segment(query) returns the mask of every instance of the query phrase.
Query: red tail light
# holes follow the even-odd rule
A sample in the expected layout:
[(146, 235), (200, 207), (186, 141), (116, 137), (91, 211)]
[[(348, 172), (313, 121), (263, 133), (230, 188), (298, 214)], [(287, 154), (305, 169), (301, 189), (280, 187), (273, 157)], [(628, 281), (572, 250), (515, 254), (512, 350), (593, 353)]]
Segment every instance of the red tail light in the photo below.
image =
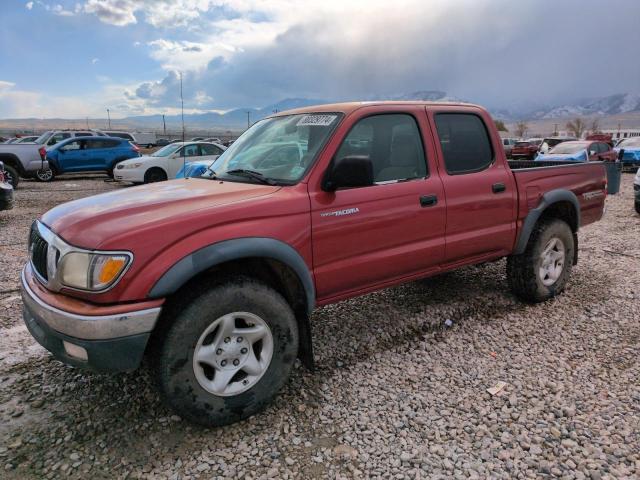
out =
[(132, 148), (135, 152), (140, 152), (140, 148), (136, 145), (132, 143), (131, 142)]
[(40, 147), (38, 150), (39, 153), (41, 157), (41, 159), (43, 162), (46, 158), (46, 148), (44, 147)]

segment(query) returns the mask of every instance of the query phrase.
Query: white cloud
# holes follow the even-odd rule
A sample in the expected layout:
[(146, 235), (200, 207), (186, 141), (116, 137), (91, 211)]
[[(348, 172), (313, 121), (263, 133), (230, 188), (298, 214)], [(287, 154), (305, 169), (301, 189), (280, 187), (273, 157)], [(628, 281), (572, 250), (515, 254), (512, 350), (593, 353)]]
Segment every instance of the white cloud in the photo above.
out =
[(98, 63), (99, 62), (99, 58), (95, 57), (97, 58), (92, 58), (91, 63), (94, 65)]
[(30, 1), (26, 3), (25, 6), (27, 10), (31, 10), (33, 8), (34, 4), (34, 2), (32, 1)]
[(88, 0), (84, 5), (84, 12), (96, 15), (102, 22), (118, 26), (123, 26), (138, 23), (134, 13), (137, 9), (136, 6), (139, 2), (132, 0)]
[(14, 87), (15, 85), (15, 83), (7, 81), (4, 81), (0, 80), (0, 93), (1, 93), (10, 89)]

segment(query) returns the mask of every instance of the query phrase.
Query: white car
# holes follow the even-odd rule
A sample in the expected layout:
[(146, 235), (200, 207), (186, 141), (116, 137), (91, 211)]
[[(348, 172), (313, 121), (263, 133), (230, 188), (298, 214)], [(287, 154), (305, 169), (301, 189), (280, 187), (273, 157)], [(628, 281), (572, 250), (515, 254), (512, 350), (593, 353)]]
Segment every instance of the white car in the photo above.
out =
[(177, 142), (168, 145), (147, 156), (133, 158), (118, 163), (114, 171), (114, 180), (119, 181), (137, 183), (151, 183), (176, 178), (176, 174), (180, 171), (185, 162), (207, 160), (215, 161), (227, 148), (222, 145), (203, 142)]

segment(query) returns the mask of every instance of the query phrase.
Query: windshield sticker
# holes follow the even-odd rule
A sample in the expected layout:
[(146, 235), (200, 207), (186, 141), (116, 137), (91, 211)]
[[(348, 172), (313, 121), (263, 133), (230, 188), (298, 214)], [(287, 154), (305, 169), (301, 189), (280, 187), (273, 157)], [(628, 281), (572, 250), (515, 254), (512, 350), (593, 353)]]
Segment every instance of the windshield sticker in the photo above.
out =
[(312, 115), (306, 115), (298, 121), (297, 126), (329, 126), (336, 119), (337, 115), (321, 115), (316, 114)]

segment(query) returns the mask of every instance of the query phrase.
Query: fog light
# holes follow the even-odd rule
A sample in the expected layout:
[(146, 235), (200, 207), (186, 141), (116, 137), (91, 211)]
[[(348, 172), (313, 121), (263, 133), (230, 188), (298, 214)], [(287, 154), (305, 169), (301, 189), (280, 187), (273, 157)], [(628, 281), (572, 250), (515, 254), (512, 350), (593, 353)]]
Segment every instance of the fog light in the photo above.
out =
[(63, 341), (64, 349), (68, 355), (82, 360), (88, 360), (88, 355), (86, 349), (77, 345), (75, 345), (66, 341)]

